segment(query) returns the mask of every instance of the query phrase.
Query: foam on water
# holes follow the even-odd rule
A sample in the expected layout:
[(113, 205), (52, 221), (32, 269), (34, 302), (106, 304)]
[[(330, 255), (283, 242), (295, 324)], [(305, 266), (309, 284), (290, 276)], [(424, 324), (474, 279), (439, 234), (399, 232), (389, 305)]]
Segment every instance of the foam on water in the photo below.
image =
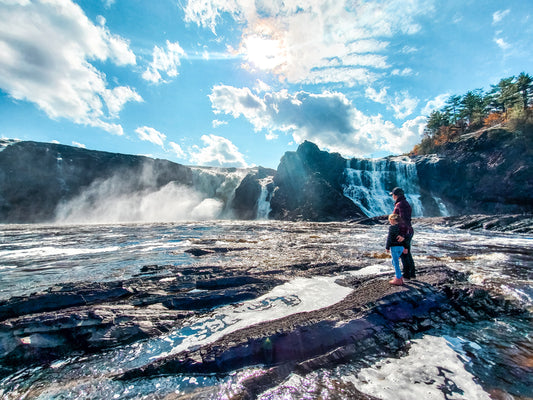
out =
[(392, 267), (390, 263), (383, 263), (379, 264), (373, 264), (356, 271), (349, 271), (348, 274), (352, 276), (367, 276), (385, 274), (390, 274), (392, 271)]
[(58, 247), (44, 246), (42, 247), (37, 247), (26, 249), (0, 251), (0, 260), (5, 259), (9, 260), (26, 259), (30, 257), (35, 258), (45, 258), (53, 256), (73, 256), (85, 254), (95, 254), (113, 252), (121, 249), (116, 246), (97, 248), (78, 248)]
[(427, 335), (420, 339), (412, 341), (412, 345), (407, 356), (396, 359), (390, 359), (382, 360), (368, 368), (363, 369), (355, 376), (348, 376), (343, 379), (351, 382), (362, 392), (375, 396), (383, 400), (409, 400), (413, 399), (442, 400), (452, 398), (456, 400), (462, 399), (467, 400), (475, 399), (482, 400), (489, 400), (490, 396), (476, 383), (473, 375), (466, 371), (460, 356), (451, 346), (450, 342), (444, 338)]
[(348, 385), (352, 384), (359, 391), (383, 400), (410, 400), (414, 399), (435, 400), (490, 400), (490, 397), (476, 381), (474, 376), (467, 371), (461, 359), (464, 353), (461, 347), (460, 341), (453, 341), (453, 338), (436, 337), (427, 335), (420, 339), (413, 340), (408, 355), (400, 358), (390, 358), (379, 361), (367, 368), (351, 373), (344, 367), (332, 373), (325, 370), (316, 371), (304, 377), (294, 373), (280, 385), (261, 394), (258, 398), (262, 400), (316, 398), (317, 393), (322, 398), (338, 398), (339, 381), (343, 382)]

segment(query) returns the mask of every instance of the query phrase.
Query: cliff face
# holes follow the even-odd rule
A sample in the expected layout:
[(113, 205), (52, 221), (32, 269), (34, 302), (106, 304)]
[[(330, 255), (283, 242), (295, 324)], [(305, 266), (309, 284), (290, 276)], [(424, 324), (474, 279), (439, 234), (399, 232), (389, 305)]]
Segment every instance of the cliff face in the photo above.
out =
[(282, 157), (274, 179), (275, 188), (271, 201), (271, 210), (270, 217), (274, 219), (304, 220), (323, 221), (355, 218), (366, 216), (348, 197), (344, 196), (342, 187), (343, 179), (343, 172), (346, 166), (346, 160), (336, 153), (332, 154), (322, 151), (314, 144), (306, 141), (298, 147), (297, 152), (288, 152)]
[(422, 195), (434, 194), (438, 196), (444, 201), (452, 215), (482, 213), (512, 213), (533, 211), (533, 162), (532, 131), (527, 131), (519, 134), (500, 129), (485, 131), (478, 137), (473, 137), (454, 143), (448, 143), (437, 156), (426, 156), (415, 158)]
[(146, 157), (95, 151), (57, 144), (30, 142), (19, 142), (8, 146), (0, 154), (0, 222), (8, 223), (43, 222), (52, 220), (57, 204), (71, 199), (96, 180), (102, 180), (119, 175), (128, 182), (125, 188), (132, 192), (142, 190), (148, 187), (160, 187), (173, 180), (189, 186), (192, 180), (190, 168), (164, 160), (157, 160)]
[[(233, 195), (223, 199), (224, 209), (229, 211), (228, 215), (240, 219), (267, 218), (285, 220), (329, 221), (360, 218), (385, 214), (392, 210), (392, 201), (388, 193), (395, 185), (404, 187), (418, 215), (432, 216), (476, 214), (533, 213), (533, 135), (531, 130), (513, 134), (504, 130), (489, 130), (476, 137), (467, 138), (455, 143), (448, 143), (437, 155), (391, 158), (377, 160), (345, 159), (338, 154), (322, 151), (313, 143), (303, 142), (295, 152), (287, 152), (281, 159), (277, 171), (262, 168), (252, 171), (243, 179), (232, 183), (236, 188)], [(194, 188), (194, 172), (188, 167), (168, 161), (139, 156), (94, 151), (50, 143), (19, 142), (9, 145), (0, 152), (0, 223), (48, 222), (53, 220), (58, 206), (74, 198), (91, 185), (113, 177), (123, 194), (155, 191), (171, 182)], [(206, 191), (205, 182), (201, 185), (206, 198), (210, 196)], [(219, 189), (212, 187), (207, 191), (216, 193)]]
[[(406, 158), (404, 163), (393, 158), (376, 160), (344, 159), (339, 155), (320, 151), (317, 146), (305, 141), (296, 152), (287, 152), (282, 158), (274, 179), (275, 187), (271, 203), (272, 208), (271, 217), (276, 219), (337, 220), (364, 216), (371, 203), (390, 202), (390, 207), (381, 208), (381, 215), (391, 211), (393, 205), (387, 193), (395, 186), (402, 186), (416, 199), (423, 216), (476, 214), (533, 213), (533, 161), (532, 132), (527, 130), (521, 133), (498, 130), (487, 130), (483, 134), (445, 145), (439, 154)], [(361, 207), (356, 206), (348, 197), (346, 166), (357, 173), (360, 187), (355, 188), (360, 200)], [(400, 166), (415, 165), (414, 175), (406, 174)]]
[(241, 181), (240, 185), (236, 188), (234, 197), (231, 204), (231, 209), (235, 218), (245, 220), (252, 220), (258, 218), (259, 201), (263, 190), (263, 186), (266, 186), (267, 193), (265, 201), (269, 201), (271, 197), (273, 188), (273, 184), (270, 182), (265, 185), (265, 182), (271, 180), (270, 178), (275, 175), (275, 170), (259, 167), (256, 172), (251, 172)]

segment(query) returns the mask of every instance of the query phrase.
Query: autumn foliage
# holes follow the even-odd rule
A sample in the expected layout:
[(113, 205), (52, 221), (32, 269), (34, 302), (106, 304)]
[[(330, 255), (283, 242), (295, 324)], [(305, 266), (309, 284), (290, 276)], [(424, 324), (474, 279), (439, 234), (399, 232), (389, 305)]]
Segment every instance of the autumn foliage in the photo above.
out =
[(422, 141), (409, 153), (413, 155), (427, 154), (435, 152), (446, 143), (459, 140), (463, 135), (499, 126), (513, 127), (524, 126), (532, 124), (533, 105), (533, 78), (524, 72), (517, 77), (513, 76), (502, 80), (496, 85), (492, 85), (491, 90), (486, 93), (481, 89), (472, 90), (462, 96), (454, 95), (447, 100), (445, 106), (439, 110), (434, 110), (428, 117)]

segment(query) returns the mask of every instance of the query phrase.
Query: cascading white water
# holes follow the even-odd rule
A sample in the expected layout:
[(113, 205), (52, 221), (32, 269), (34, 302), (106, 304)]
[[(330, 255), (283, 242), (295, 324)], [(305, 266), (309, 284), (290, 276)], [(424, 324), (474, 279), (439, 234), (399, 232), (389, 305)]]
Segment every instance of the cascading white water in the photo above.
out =
[(419, 182), (415, 164), (407, 158), (395, 157), (396, 158), (370, 160), (366, 159), (357, 159), (347, 160), (347, 165), (345, 171), (345, 182), (343, 186), (343, 194), (352, 200), (369, 217), (389, 214), (393, 210), (394, 206), (392, 198), (389, 194), (392, 189), (397, 186), (403, 188), (413, 211), (413, 217), (423, 216), (423, 208), (420, 198)]
[(191, 167), (193, 174), (193, 186), (195, 190), (201, 193), (204, 197), (215, 199), (221, 202), (224, 206), (219, 217), (225, 217), (229, 207), (235, 194), (236, 189), (244, 178), (250, 171), (249, 169), (225, 169), (205, 167)]
[(261, 187), (261, 193), (258, 199), (257, 206), (257, 215), (256, 219), (268, 219), (269, 214), (271, 210), (270, 199), (270, 194), (268, 189), (268, 185), (273, 182), (273, 177), (269, 175), (269, 177), (259, 180)]
[[(56, 222), (63, 223), (146, 222), (169, 222), (187, 220), (209, 220), (225, 218), (229, 215), (228, 207), (232, 200), (236, 189), (249, 170), (240, 169), (192, 168), (192, 186), (171, 182), (161, 187), (156, 187), (157, 173), (152, 168), (146, 167), (141, 174), (136, 175), (118, 174), (104, 180), (96, 180), (80, 194), (65, 203), (61, 203), (56, 210)], [(140, 186), (143, 190), (131, 190)], [(58, 158), (58, 169), (62, 161)]]

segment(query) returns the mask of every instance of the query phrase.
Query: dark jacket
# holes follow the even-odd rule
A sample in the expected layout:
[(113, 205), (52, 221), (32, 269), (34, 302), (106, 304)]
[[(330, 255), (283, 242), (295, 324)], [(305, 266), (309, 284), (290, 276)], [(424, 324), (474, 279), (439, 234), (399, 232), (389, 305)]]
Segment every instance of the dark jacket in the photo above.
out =
[(406, 225), (403, 225), (398, 224), (394, 225), (390, 225), (387, 239), (386, 244), (386, 248), (388, 251), (391, 247), (396, 246), (404, 246), (404, 243), (397, 241), (397, 236), (400, 235), (404, 237), (405, 237), (406, 233)]
[(412, 235), (413, 233), (413, 229), (411, 223), (412, 209), (410, 205), (407, 201), (404, 195), (400, 195), (395, 202), (395, 206), (393, 212), (394, 214), (398, 214), (407, 227), (407, 234)]

